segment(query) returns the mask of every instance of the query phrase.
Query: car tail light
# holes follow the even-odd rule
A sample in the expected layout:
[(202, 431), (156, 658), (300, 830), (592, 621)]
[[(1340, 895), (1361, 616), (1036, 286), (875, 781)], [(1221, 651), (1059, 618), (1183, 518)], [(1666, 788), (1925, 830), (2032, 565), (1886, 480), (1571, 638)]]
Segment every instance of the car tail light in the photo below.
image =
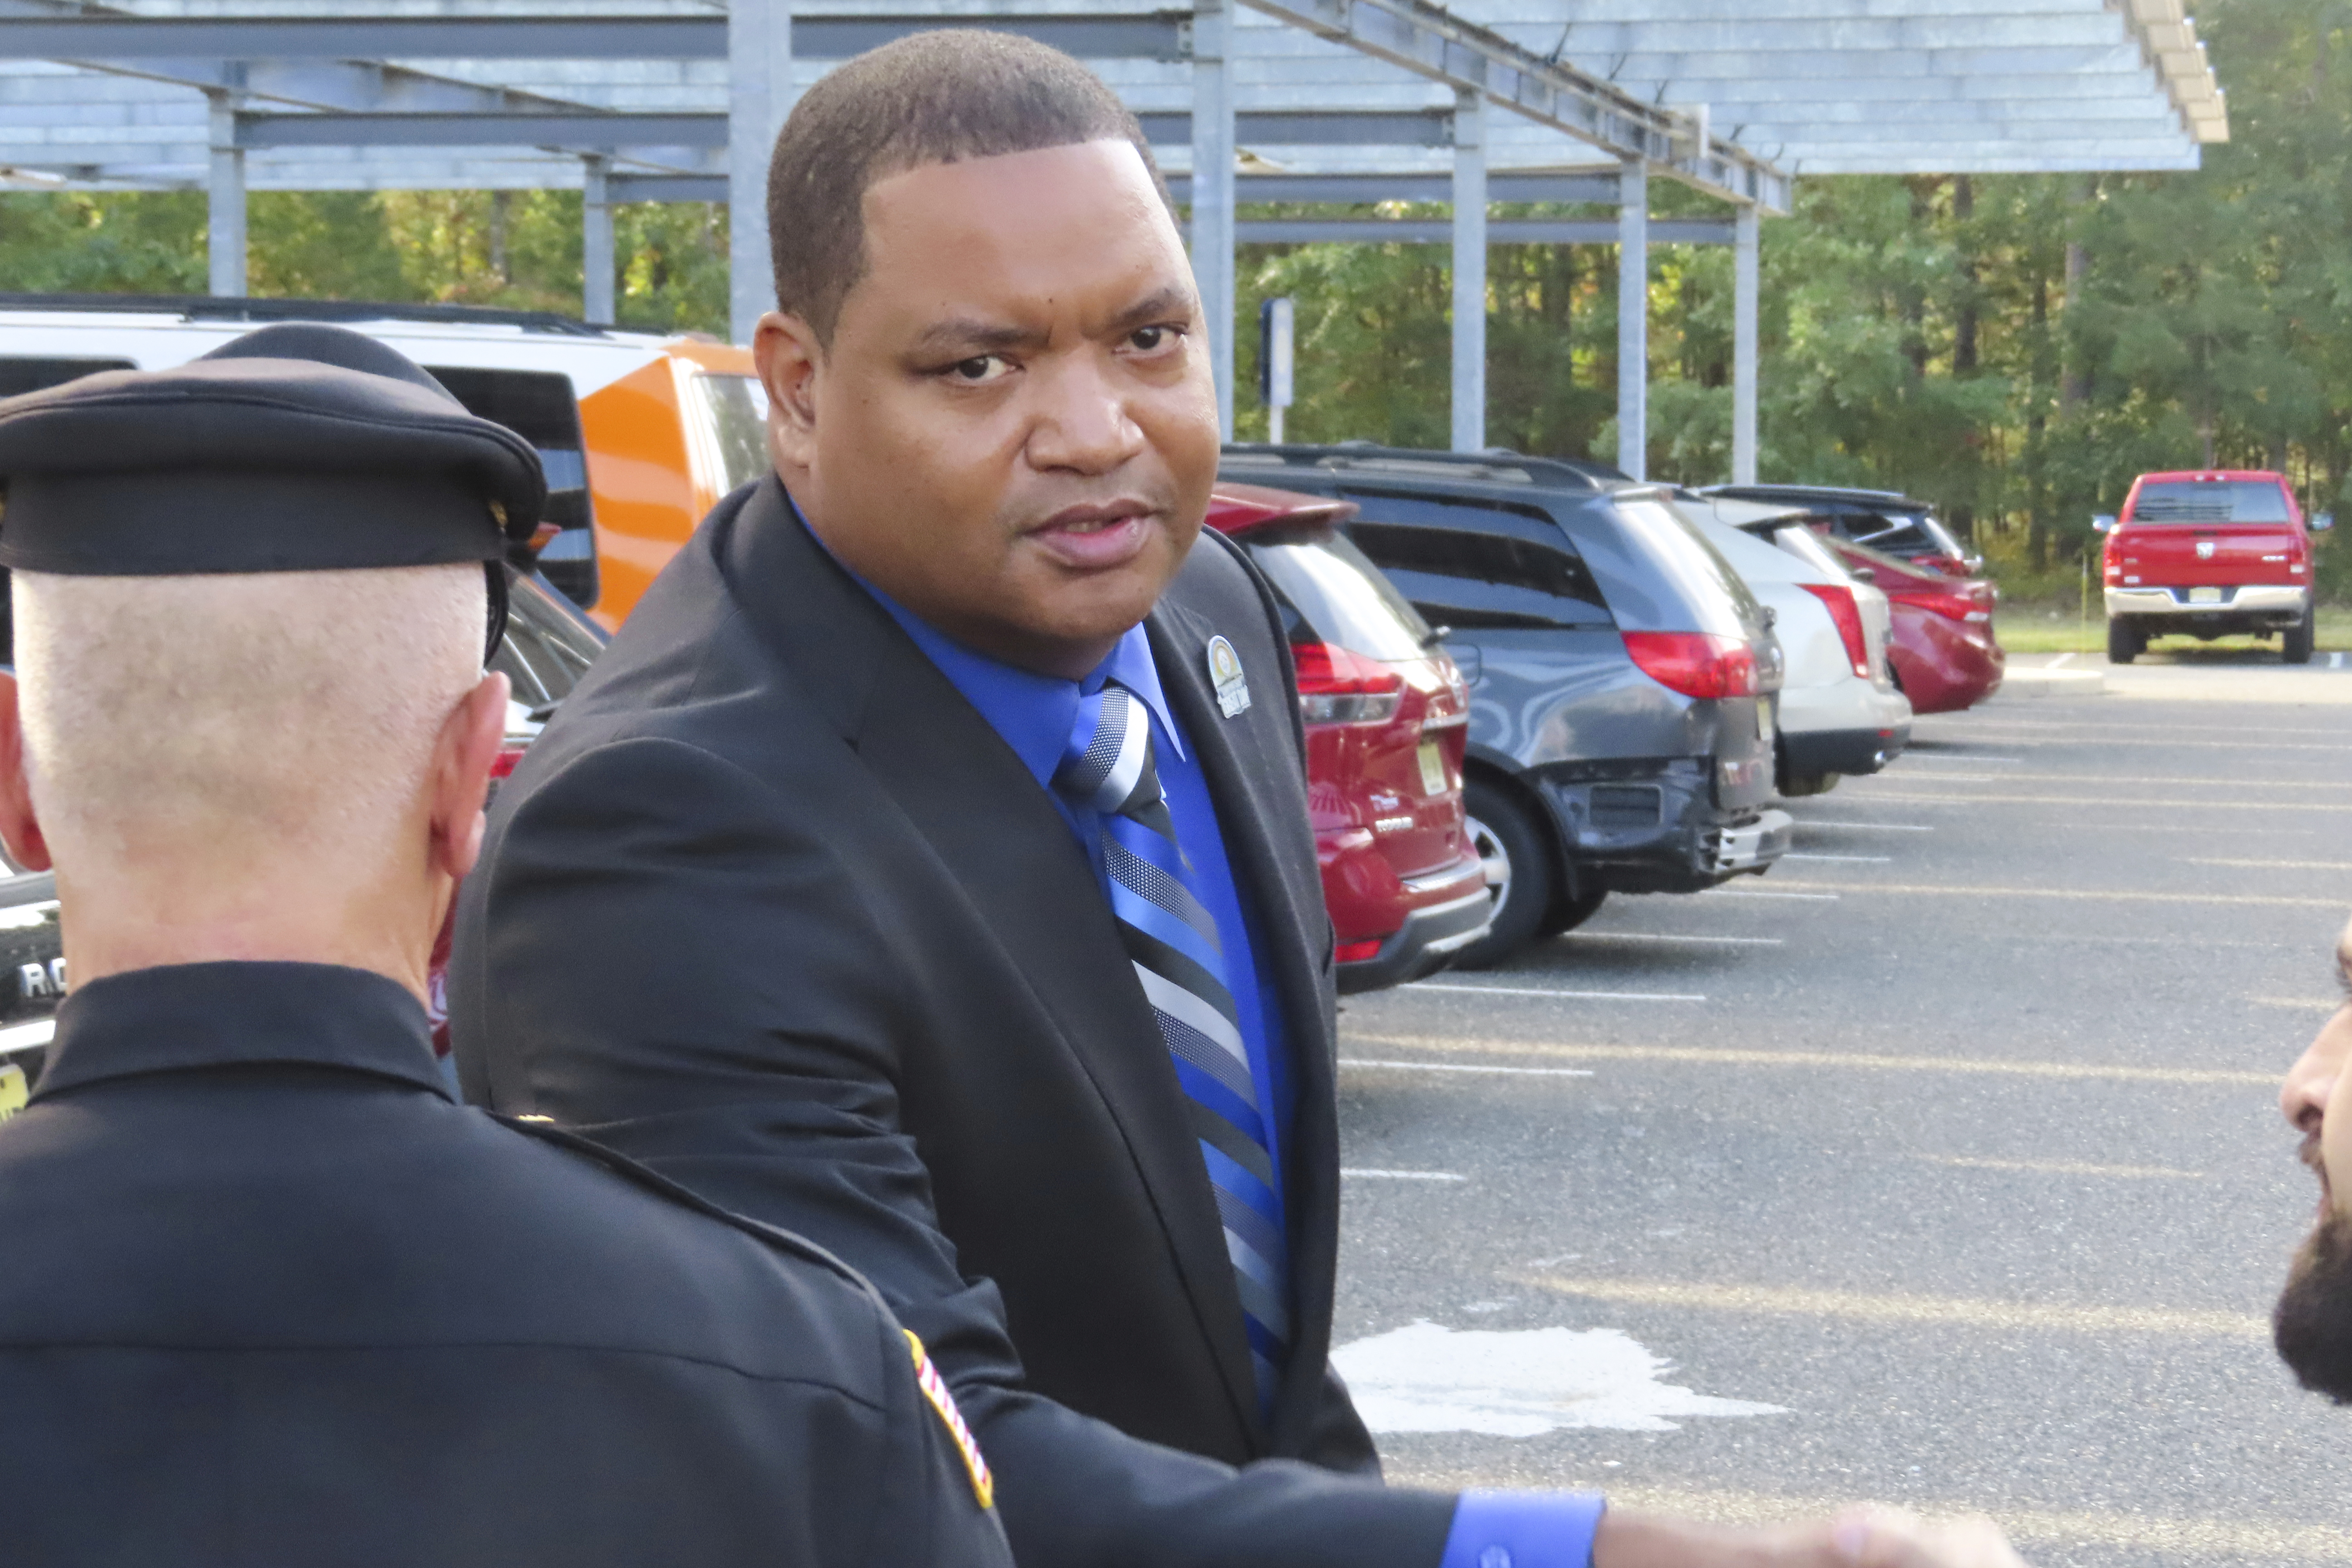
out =
[(1760, 690), (1755, 652), (1745, 641), (1727, 637), (1696, 633), (1626, 632), (1622, 635), (1629, 655), (1647, 676), (1682, 695), (1702, 700), (1757, 696)]
[(527, 742), (509, 740), (501, 748), (491, 767), (490, 775), (491, 779), (504, 779), (509, 776), (520, 761), (527, 747)]
[(1400, 708), (1404, 684), (1403, 676), (1381, 664), (1334, 643), (1306, 643), (1293, 646), (1302, 717), (1307, 724), (1375, 723), (1393, 720)]
[(1986, 624), (1991, 619), (1990, 612), (1983, 606), (1978, 597), (1964, 592), (1899, 591), (1889, 595), (1891, 598), (1969, 624)]
[(1871, 678), (1864, 631), (1859, 607), (1851, 587), (1844, 584), (1800, 584), (1801, 587), (1820, 599), (1827, 609), (1838, 630), (1854, 673), (1864, 679)]

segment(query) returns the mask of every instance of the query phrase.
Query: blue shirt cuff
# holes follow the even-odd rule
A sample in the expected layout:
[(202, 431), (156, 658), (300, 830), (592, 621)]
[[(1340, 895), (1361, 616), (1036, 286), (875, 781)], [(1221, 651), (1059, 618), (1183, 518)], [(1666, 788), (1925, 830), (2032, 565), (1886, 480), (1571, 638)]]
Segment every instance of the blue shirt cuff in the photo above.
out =
[(1599, 1493), (1501, 1490), (1462, 1492), (1439, 1568), (1590, 1568), (1594, 1533), (1607, 1503)]

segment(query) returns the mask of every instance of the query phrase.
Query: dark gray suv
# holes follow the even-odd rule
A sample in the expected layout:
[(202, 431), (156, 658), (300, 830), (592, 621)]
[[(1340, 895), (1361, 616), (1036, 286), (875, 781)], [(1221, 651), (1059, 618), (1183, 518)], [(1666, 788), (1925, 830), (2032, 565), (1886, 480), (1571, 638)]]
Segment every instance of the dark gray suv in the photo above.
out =
[(1609, 468), (1497, 454), (1457, 455), (1350, 445), (1226, 447), (1223, 478), (1347, 499), (1360, 510), (1345, 531), (1434, 627), (1470, 685), (1465, 804), (1495, 904), (1489, 935), (1456, 959), (1464, 966), (1493, 963), (1532, 940), (1567, 931), (1589, 917), (1609, 892), (1690, 892), (1768, 868), (1789, 846), (1791, 820), (1773, 802), (1774, 704), (1782, 666), (1769, 612), (1660, 489), (1633, 484)]

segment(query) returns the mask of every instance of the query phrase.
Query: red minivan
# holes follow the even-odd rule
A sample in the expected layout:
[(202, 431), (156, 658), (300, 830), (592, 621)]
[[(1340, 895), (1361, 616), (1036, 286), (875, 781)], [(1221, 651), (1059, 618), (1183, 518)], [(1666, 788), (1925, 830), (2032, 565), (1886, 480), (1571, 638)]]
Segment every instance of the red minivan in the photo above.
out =
[(2108, 534), (2102, 554), (2109, 661), (2129, 664), (2154, 637), (2179, 633), (2207, 640), (2228, 635), (2279, 636), (2284, 663), (2307, 664), (2314, 651), (2315, 626), (2309, 532), (2332, 526), (2325, 514), (2305, 523), (2291, 486), (2280, 473), (2256, 470), (2148, 472), (2136, 479), (2116, 519), (2096, 518), (2094, 526)]
[(1486, 931), (1491, 903), (1481, 863), (1465, 833), (1462, 787), (1468, 724), (1467, 687), (1432, 630), (1336, 526), (1357, 515), (1353, 502), (1221, 481), (1211, 501), (1206, 522), (1242, 544), (1276, 588), (1291, 645), (1307, 739), (1309, 808), (1329, 913), (1337, 931), (1338, 989), (1349, 994), (1400, 984), (1431, 973)]

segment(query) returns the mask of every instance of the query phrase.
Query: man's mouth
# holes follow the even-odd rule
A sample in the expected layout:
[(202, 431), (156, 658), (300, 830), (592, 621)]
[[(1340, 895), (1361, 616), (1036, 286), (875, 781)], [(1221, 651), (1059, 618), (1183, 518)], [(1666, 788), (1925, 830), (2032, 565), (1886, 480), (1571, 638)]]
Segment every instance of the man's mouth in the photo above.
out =
[(1031, 531), (1029, 538), (1065, 565), (1080, 570), (1102, 570), (1124, 565), (1141, 552), (1150, 534), (1156, 512), (1141, 501), (1123, 500), (1065, 508)]

